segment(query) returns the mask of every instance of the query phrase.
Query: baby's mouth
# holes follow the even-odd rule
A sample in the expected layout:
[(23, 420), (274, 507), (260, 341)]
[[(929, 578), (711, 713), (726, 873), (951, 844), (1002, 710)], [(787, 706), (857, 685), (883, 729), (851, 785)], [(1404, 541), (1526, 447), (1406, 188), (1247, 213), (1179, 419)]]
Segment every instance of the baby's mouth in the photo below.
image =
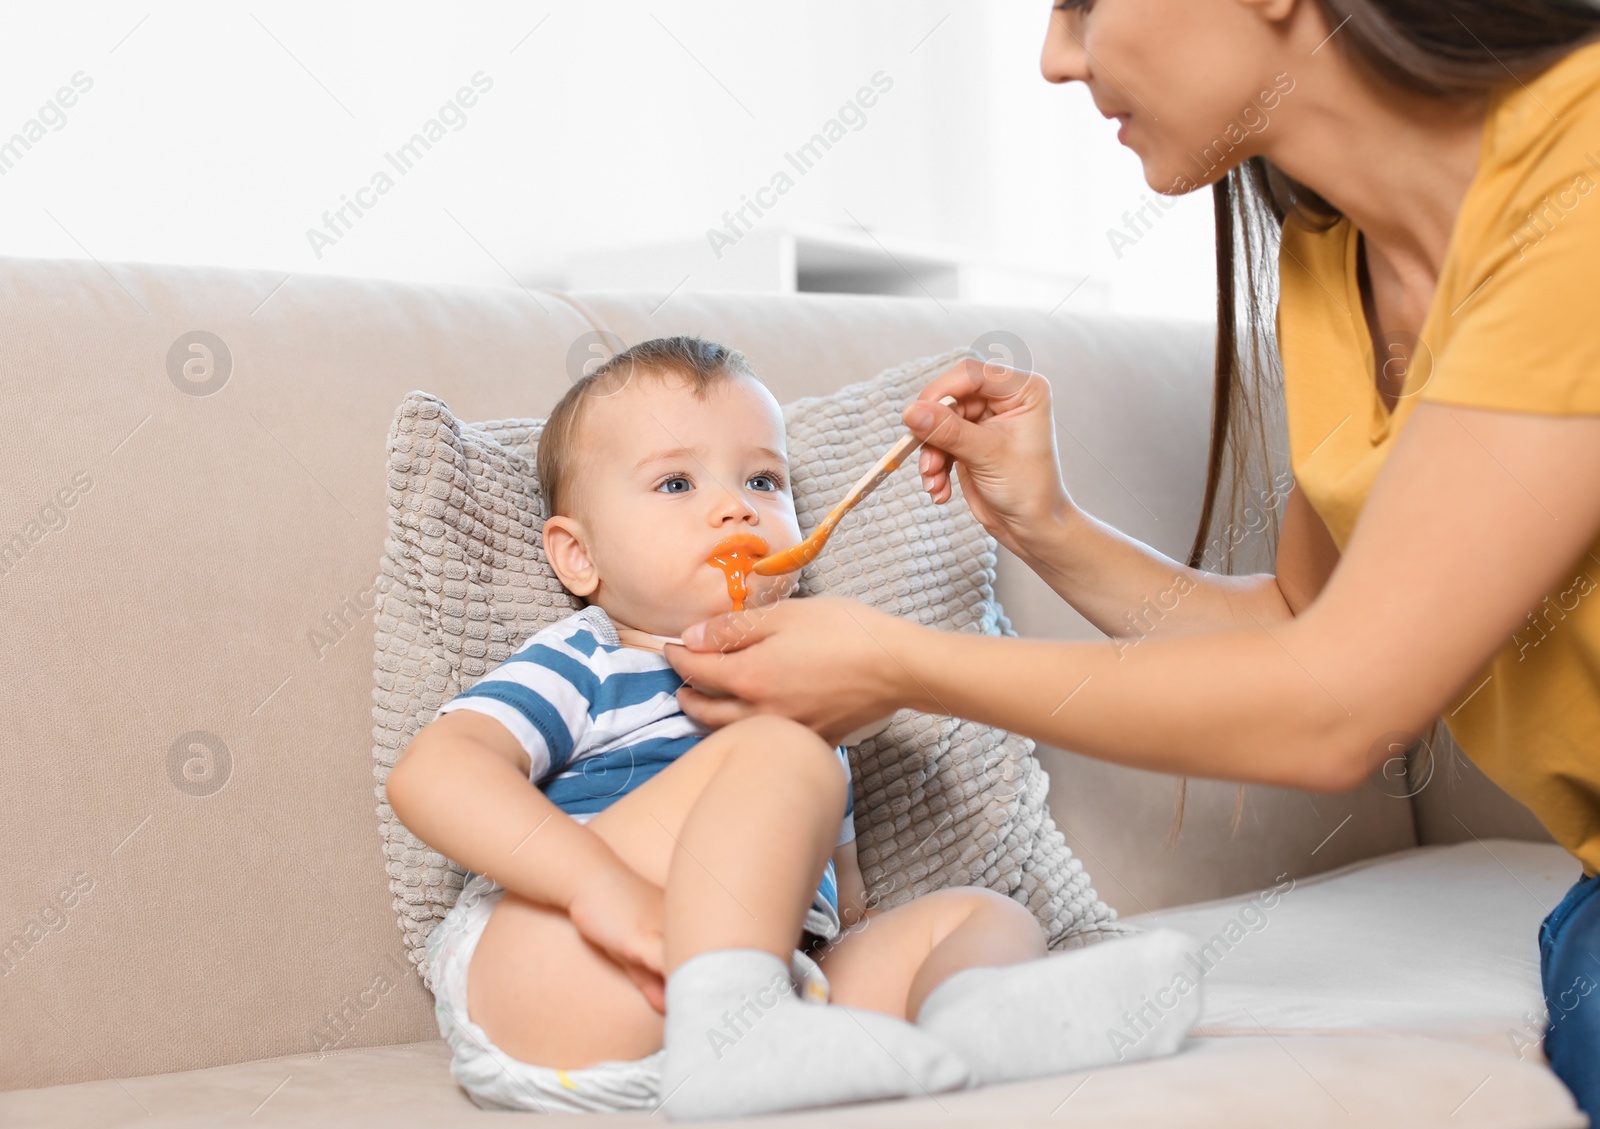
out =
[(768, 544), (764, 538), (752, 533), (739, 533), (726, 538), (716, 544), (707, 559), (707, 563), (722, 570), (726, 578), (728, 592), (734, 611), (742, 611), (748, 591), (746, 580), (755, 562), (768, 554)]

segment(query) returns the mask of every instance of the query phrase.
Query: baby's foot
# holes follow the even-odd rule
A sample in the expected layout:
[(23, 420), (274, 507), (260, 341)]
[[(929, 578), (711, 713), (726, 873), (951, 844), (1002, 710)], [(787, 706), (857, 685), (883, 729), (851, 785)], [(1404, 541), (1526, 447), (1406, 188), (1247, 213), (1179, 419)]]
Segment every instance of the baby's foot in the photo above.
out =
[(795, 994), (787, 964), (769, 952), (752, 949), (725, 949), (703, 953), (682, 964), (668, 979), (662, 1092), (666, 1114), (675, 1119), (750, 1115), (867, 1100), (928, 1094), (965, 1087), (969, 1073), (963, 1061), (939, 1040), (905, 1022), (880, 1013), (800, 1001)]
[(928, 995), (918, 1012), (916, 1025), (954, 1048), (972, 1068), (975, 1085), (1012, 1080), (1168, 1055), (1174, 1052), (1200, 1015), (1201, 984), (1184, 969), (1184, 956), (1194, 940), (1175, 930), (1161, 929), (1124, 939), (1104, 941), (1090, 947), (1008, 966), (968, 968), (951, 976)]

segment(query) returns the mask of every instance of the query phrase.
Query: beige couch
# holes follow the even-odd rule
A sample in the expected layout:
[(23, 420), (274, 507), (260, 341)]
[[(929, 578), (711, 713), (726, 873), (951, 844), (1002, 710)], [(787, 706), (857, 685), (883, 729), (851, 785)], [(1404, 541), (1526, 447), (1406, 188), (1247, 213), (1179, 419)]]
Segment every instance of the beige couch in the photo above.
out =
[[(602, 296), (462, 289), (205, 269), (0, 260), (0, 588), (5, 852), (14, 869), (0, 890), (0, 1125), (465, 1124), (511, 1116), (480, 1112), (452, 1082), (427, 991), (406, 969), (378, 836), (371, 743), (372, 588), (384, 530), (384, 439), (396, 403), (411, 388), (438, 393), (464, 421), (544, 414), (597, 329), (629, 341), (688, 330), (744, 348), (782, 400), (823, 391), (1000, 330), (1018, 335), (1055, 386), (1067, 483), (1086, 508), (1172, 555), (1185, 551), (1197, 512), (1205, 441), (1210, 333), (1196, 327), (871, 297)], [(1252, 787), (1235, 833), (1230, 785), (1195, 784), (1180, 845), (1165, 849), (1175, 782), (1042, 748), (1056, 816), (1106, 899), (1124, 914), (1173, 924), (1202, 938), (1206, 1011), (1196, 1036), (1176, 1058), (915, 1101), (791, 1116), (784, 1124), (1043, 1123), (1204, 1125), (1582, 1125), (1539, 1055), (1535, 926), (1577, 872), (1522, 811), (1461, 760), (1438, 764), (1430, 779), (1376, 783), (1336, 798)], [(1097, 634), (1004, 552), (1000, 597), (1024, 636), (1093, 638)], [(195, 331), (216, 335), (229, 354), (210, 371), (190, 345)]]

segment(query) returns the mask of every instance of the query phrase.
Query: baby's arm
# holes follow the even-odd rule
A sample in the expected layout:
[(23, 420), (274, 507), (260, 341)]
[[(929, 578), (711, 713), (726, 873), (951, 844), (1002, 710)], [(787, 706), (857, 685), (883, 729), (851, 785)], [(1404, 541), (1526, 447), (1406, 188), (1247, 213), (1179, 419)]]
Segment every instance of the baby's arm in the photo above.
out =
[(600, 836), (561, 810), (528, 779), (530, 757), (510, 731), (496, 719), (471, 709), (444, 713), (415, 735), (386, 782), (390, 805), (404, 825), (431, 847), (474, 872), (483, 874), (528, 900), (564, 910), (588, 939), (619, 961), (633, 975), (640, 965), (658, 975), (662, 969), (662, 891), (629, 868)]
[(868, 905), (868, 896), (858, 862), (856, 843), (853, 839), (835, 848), (833, 859), (838, 886), (839, 907), (841, 923), (845, 929), (849, 929), (861, 921), (879, 912), (875, 905)]

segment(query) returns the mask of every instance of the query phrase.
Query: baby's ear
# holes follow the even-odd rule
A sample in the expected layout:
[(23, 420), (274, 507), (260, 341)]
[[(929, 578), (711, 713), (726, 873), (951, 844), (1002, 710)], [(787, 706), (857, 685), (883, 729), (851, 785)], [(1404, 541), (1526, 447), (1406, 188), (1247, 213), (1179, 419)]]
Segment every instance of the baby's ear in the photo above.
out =
[(542, 538), (546, 559), (564, 587), (577, 596), (586, 597), (597, 589), (601, 579), (595, 565), (584, 544), (582, 527), (576, 520), (565, 516), (557, 515), (547, 519), (543, 527)]

